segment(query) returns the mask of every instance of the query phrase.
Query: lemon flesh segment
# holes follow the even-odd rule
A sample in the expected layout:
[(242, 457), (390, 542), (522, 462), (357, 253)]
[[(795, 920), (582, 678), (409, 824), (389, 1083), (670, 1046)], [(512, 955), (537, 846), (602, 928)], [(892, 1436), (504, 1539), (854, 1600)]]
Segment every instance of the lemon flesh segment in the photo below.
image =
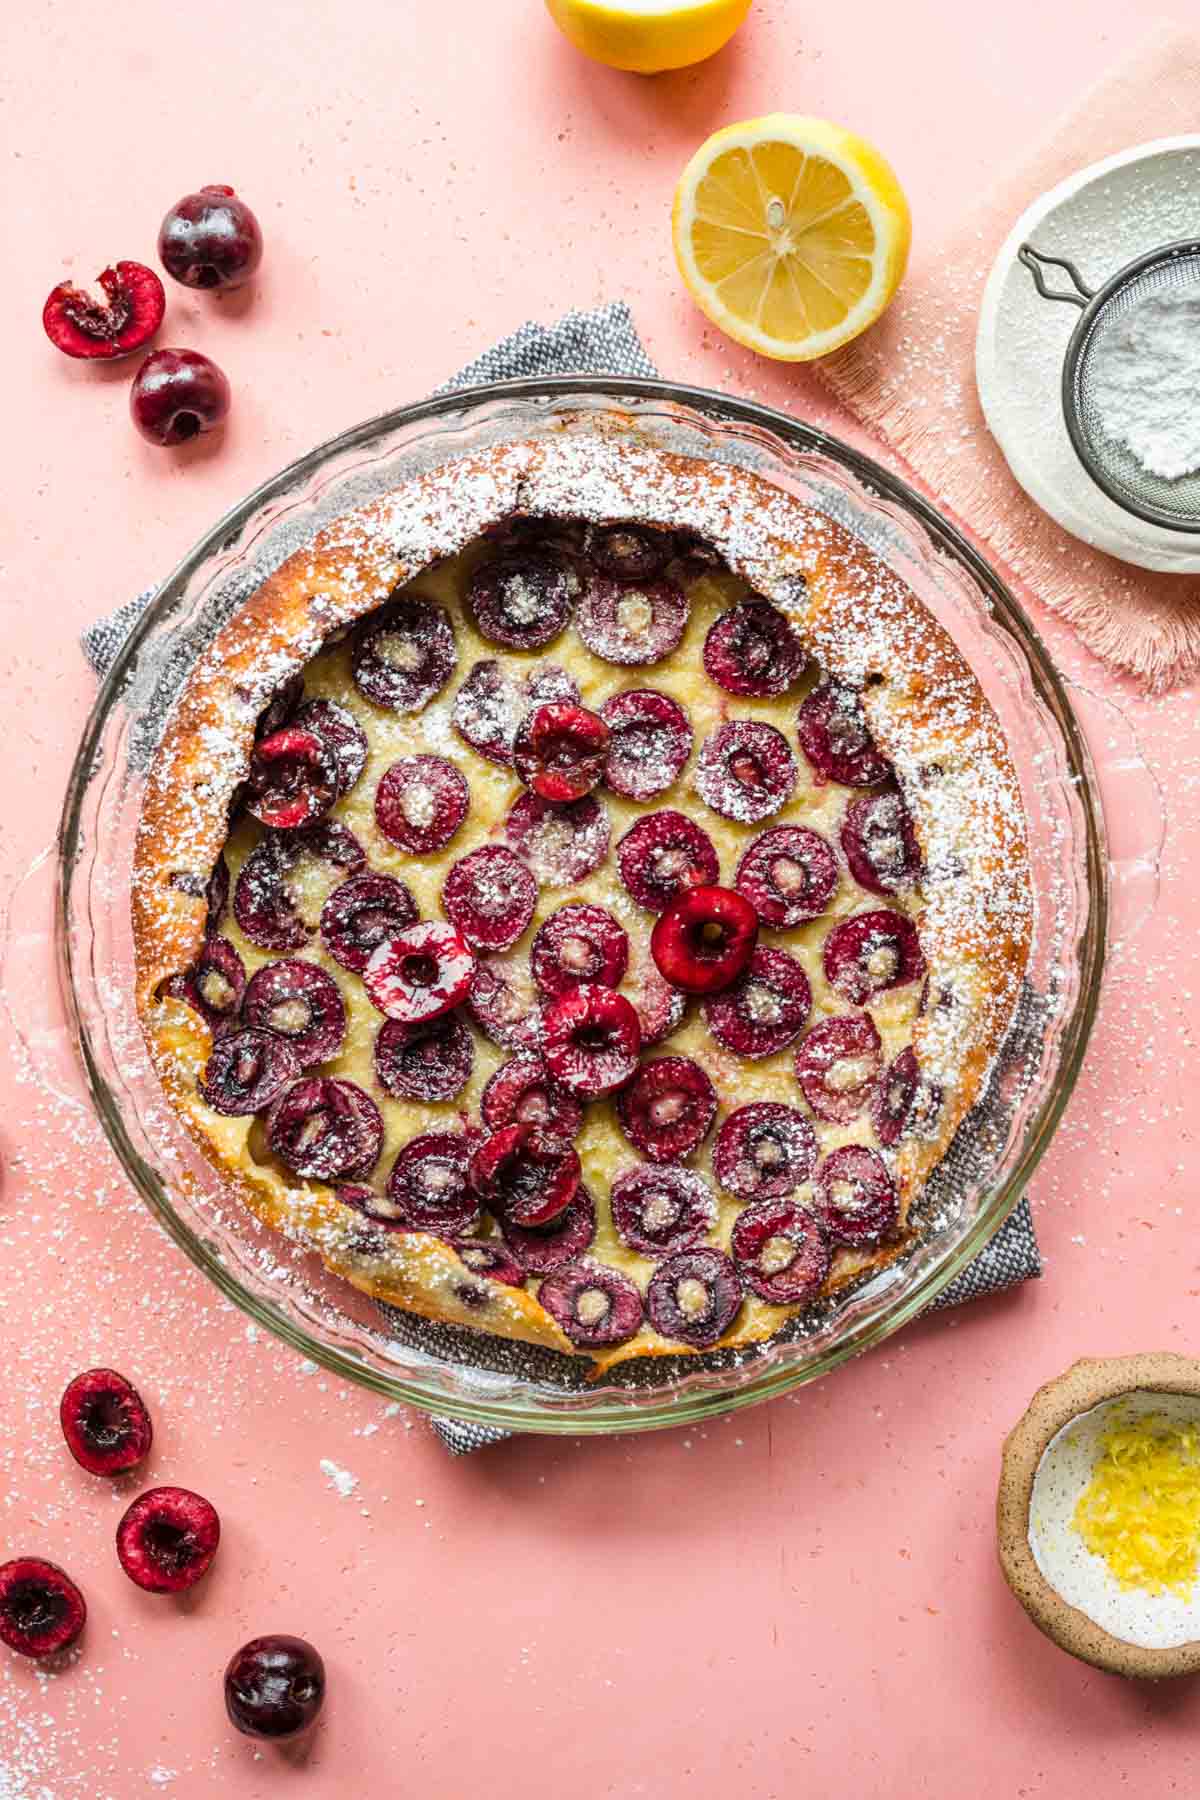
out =
[(552, 18), (575, 48), (596, 61), (618, 69), (647, 74), (685, 67), (706, 59), (721, 49), (745, 20), (752, 0), (545, 0)]
[(807, 360), (829, 352), (856, 336), (884, 310), (904, 274), (911, 232), (907, 202), (884, 158), (863, 141), (822, 121), (775, 118), (717, 132), (693, 157), (678, 185), (673, 224), (676, 255), (686, 284), (703, 311), (731, 337), (778, 360)]

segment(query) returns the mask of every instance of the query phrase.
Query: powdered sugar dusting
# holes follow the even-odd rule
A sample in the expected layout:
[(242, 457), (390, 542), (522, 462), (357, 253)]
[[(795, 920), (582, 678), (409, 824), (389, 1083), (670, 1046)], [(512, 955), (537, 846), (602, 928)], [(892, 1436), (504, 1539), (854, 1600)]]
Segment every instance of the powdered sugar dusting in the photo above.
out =
[(1200, 410), (1196, 402), (1200, 387), (1200, 283), (1192, 282), (1155, 289), (1104, 324), (1098, 324), (1089, 343), (1085, 368), (1085, 416), (1097, 421), (1106, 437), (1127, 448), (1146, 471), (1171, 482), (1200, 469)]
[[(492, 459), (434, 470), (382, 502), (338, 520), (288, 571), (287, 600), (308, 609), (289, 651), (271, 637), (263, 662), (277, 682), (302, 666), (315, 643), (353, 622), (392, 590), (388, 584), (420, 574), (464, 547), (484, 525), (514, 512), (598, 521), (633, 518), (710, 540), (740, 578), (781, 609), (818, 663), (860, 696), (871, 729), (896, 766), (927, 864), (922, 938), (935, 978), (914, 1034), (928, 1086), (922, 1118), (931, 1143), (942, 1145), (957, 1116), (938, 1115), (935, 1094), (956, 1097), (967, 1074), (973, 1096), (1016, 998), (1029, 919), (1020, 799), (998, 725), (948, 641), (899, 580), (835, 523), (739, 468), (653, 452), (627, 440), (587, 433), (499, 449)], [(267, 688), (253, 659), (255, 625), (240, 616), (207, 655), (192, 693), (201, 713), (183, 708), (181, 726), (169, 732), (151, 787), (170, 804), (181, 856), (203, 872), (202, 842), (215, 854), (224, 835), (225, 809), (243, 770), (253, 721)], [(786, 804), (797, 781), (796, 755), (780, 730), (754, 718), (730, 720), (711, 734), (709, 745), (730, 737), (719, 789), (706, 779), (703, 752), (694, 777), (705, 802), (738, 825), (761, 821)], [(509, 844), (547, 886), (570, 886), (584, 879), (608, 853), (611, 827), (605, 805), (593, 796), (557, 812), (526, 793), (503, 822)], [(394, 1257), (416, 1255), (409, 1235), (365, 1231), (340, 1209), (279, 1183), (288, 1229), (367, 1281), (380, 1281)], [(462, 1286), (458, 1262), (436, 1245), (420, 1253), (420, 1280), (449, 1307)], [(528, 1296), (497, 1291), (488, 1304), (488, 1329), (521, 1328)], [(440, 742), (455, 730), (454, 703), (443, 695), (428, 712)], [(161, 906), (161, 812), (157, 816), (149, 897)], [(202, 909), (185, 892), (172, 901), (195, 933)], [(502, 751), (509, 721), (503, 716), (470, 722), (498, 732)], [(161, 950), (171, 933), (157, 930), (152, 906), (145, 916)], [(739, 759), (757, 762), (754, 781), (741, 780)], [(239, 668), (236, 684), (222, 656)]]
[(320, 1469), (331, 1489), (341, 1498), (348, 1498), (354, 1494), (358, 1486), (358, 1477), (329, 1458), (321, 1458)]

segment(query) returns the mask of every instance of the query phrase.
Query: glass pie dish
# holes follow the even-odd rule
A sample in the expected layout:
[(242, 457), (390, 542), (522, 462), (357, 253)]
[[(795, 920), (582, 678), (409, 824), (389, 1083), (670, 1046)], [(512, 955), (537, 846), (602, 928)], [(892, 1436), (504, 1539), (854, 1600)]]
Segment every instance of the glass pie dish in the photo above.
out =
[[(812, 1379), (896, 1330), (925, 1308), (992, 1236), (1017, 1203), (1072, 1093), (1097, 1005), (1108, 909), (1108, 868), (1094, 771), (1064, 687), (1013, 595), (961, 535), (912, 489), (835, 439), (766, 408), (654, 380), (577, 378), (509, 382), (467, 390), (388, 413), (314, 450), (244, 500), (207, 534), (162, 586), (116, 657), (82, 737), (66, 799), (60, 835), (60, 948), (64, 990), (97, 1114), (132, 1181), (171, 1234), (228, 1298), (306, 1357), (389, 1397), (467, 1421), (531, 1432), (626, 1432), (676, 1424), (764, 1399)], [(602, 418), (606, 430), (709, 461), (740, 463), (842, 521), (911, 586), (957, 642), (1000, 717), (1018, 770), (1028, 819), (1036, 933), (1023, 996), (990, 1083), (910, 1216), (918, 1238), (904, 1258), (809, 1311), (765, 1345), (690, 1357), (638, 1359), (596, 1381), (586, 1361), (392, 1313), (328, 1272), (313, 1253), (259, 1226), (195, 1147), (157, 1083), (134, 1012), (129, 876), (147, 769), (166, 714), (184, 676), (232, 610), (328, 520), (425, 470), (501, 442), (594, 429)]]

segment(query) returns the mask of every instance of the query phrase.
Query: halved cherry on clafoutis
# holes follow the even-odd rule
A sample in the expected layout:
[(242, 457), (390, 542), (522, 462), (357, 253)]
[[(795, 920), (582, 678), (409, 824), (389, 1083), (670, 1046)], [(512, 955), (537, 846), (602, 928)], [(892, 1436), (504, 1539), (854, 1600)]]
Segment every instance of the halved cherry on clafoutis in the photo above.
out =
[(464, 1265), (472, 1273), (503, 1284), (518, 1287), (524, 1286), (527, 1273), (498, 1239), (467, 1238), (446, 1240)]
[(703, 801), (721, 816), (742, 824), (758, 823), (780, 809), (791, 796), (797, 781), (796, 761), (785, 737), (774, 727), (759, 720), (737, 719), (718, 727), (704, 742), (695, 771), (695, 787)]
[(363, 868), (366, 859), (361, 846), (351, 832), (339, 823), (323, 820), (317, 824), (294, 831), (266, 833), (242, 864), (233, 893), (233, 913), (244, 935), (259, 948), (280, 951), (300, 948), (309, 940), (320, 921), (306, 917), (304, 910), (306, 886), (302, 873), (309, 858), (350, 875)]
[(807, 658), (802, 644), (786, 617), (766, 600), (750, 599), (730, 608), (710, 627), (703, 649), (704, 667), (711, 680), (731, 695), (750, 697), (781, 696), (803, 672)]
[(551, 1274), (542, 1283), (537, 1294), (540, 1303), (558, 1323), (571, 1342), (580, 1348), (595, 1349), (615, 1346), (635, 1336), (643, 1321), (644, 1305), (639, 1290), (629, 1277), (611, 1268), (592, 1264), (585, 1259)]
[(638, 903), (652, 912), (661, 912), (689, 888), (715, 885), (719, 875), (719, 859), (710, 838), (696, 823), (671, 808), (640, 817), (620, 841), (617, 852), (618, 871), (626, 888)]
[(645, 688), (614, 694), (600, 707), (600, 716), (610, 733), (603, 780), (611, 790), (633, 800), (646, 801), (666, 792), (680, 776), (691, 753), (694, 736), (687, 714), (673, 698), (656, 690)]
[(754, 907), (738, 892), (715, 885), (689, 887), (664, 910), (651, 933), (651, 955), (666, 981), (688, 993), (710, 995), (732, 985), (748, 968), (754, 955), (759, 926)]
[(479, 1200), (468, 1179), (468, 1167), (474, 1141), (462, 1132), (429, 1132), (409, 1140), (398, 1153), (388, 1179), (385, 1200), (378, 1197), (354, 1199), (342, 1192), (341, 1196), (380, 1224), (456, 1237), (471, 1231), (479, 1220)]
[(455, 696), (452, 721), (457, 734), (480, 755), (502, 766), (512, 766), (515, 737), (520, 723), (533, 707), (551, 703), (575, 704), (579, 699), (579, 690), (573, 679), (561, 667), (550, 662), (537, 665), (521, 680), (497, 660), (487, 659), (475, 663)]
[(534, 980), (543, 994), (551, 998), (585, 982), (615, 988), (620, 984), (628, 965), (629, 941), (625, 930), (607, 909), (590, 903), (574, 902), (560, 908), (545, 921), (535, 935), (530, 952), (530, 964)]
[(289, 831), (313, 824), (331, 808), (341, 791), (338, 759), (327, 741), (313, 732), (293, 724), (284, 726), (255, 745), (251, 759), (245, 807), (261, 823), (276, 830)]
[(462, 937), (476, 951), (503, 951), (511, 948), (527, 929), (532, 920), (537, 900), (537, 885), (531, 873), (514, 851), (502, 845), (484, 844), (456, 861), (449, 871), (442, 889), (442, 906)]
[(516, 1224), (510, 1215), (501, 1216), (500, 1225), (505, 1247), (525, 1274), (541, 1276), (551, 1274), (576, 1261), (592, 1244), (596, 1229), (595, 1204), (588, 1190), (581, 1184), (566, 1207), (550, 1223), (537, 1227), (524, 1227)]
[(451, 721), (459, 737), (480, 755), (502, 766), (510, 766), (516, 730), (526, 710), (518, 684), (498, 660), (482, 659), (474, 664), (456, 693)]
[(382, 1116), (371, 1097), (355, 1083), (341, 1078), (309, 1077), (294, 1084), (272, 1108), (266, 1131), (271, 1149), (293, 1172), (305, 1178), (328, 1181), (369, 1175), (379, 1158), (383, 1146), (384, 1130)]
[(720, 1249), (701, 1247), (683, 1251), (664, 1261), (654, 1273), (647, 1288), (646, 1307), (652, 1324), (663, 1337), (697, 1348), (709, 1348), (718, 1341), (734, 1321), (743, 1303), (741, 1286), (732, 1259)]
[(339, 796), (351, 790), (364, 772), (368, 755), (368, 741), (364, 730), (347, 707), (329, 699), (317, 698), (300, 705), (290, 721), (299, 729), (313, 732), (324, 741), (333, 753), (337, 765)]
[(851, 872), (860, 885), (877, 895), (888, 897), (912, 886), (920, 874), (921, 858), (911, 817), (900, 792), (889, 790), (881, 793), (858, 796), (849, 804), (841, 829), (841, 842)]
[(919, 1066), (912, 1045), (899, 1053), (876, 1088), (872, 1110), (872, 1119), (878, 1141), (886, 1147), (893, 1147), (906, 1132), (913, 1114), (920, 1077)]
[(785, 825), (769, 828), (753, 841), (738, 863), (734, 885), (754, 906), (763, 924), (774, 929), (791, 929), (825, 913), (838, 883), (838, 862), (832, 847), (818, 833), (806, 827)]
[(612, 1223), (624, 1245), (644, 1255), (661, 1258), (698, 1244), (717, 1221), (717, 1200), (708, 1182), (697, 1172), (670, 1165), (659, 1167), (641, 1166), (622, 1173), (613, 1184), (611, 1195)]
[(457, 657), (453, 629), (446, 613), (440, 605), (415, 595), (403, 594), (368, 616), (355, 632), (351, 665), (353, 679), (362, 694), (380, 708), (404, 714), (418, 711), (444, 687), (453, 673)]
[(680, 1161), (698, 1147), (711, 1129), (717, 1111), (717, 1095), (708, 1076), (693, 1059), (669, 1055), (645, 1062), (617, 1096), (616, 1107), (619, 1122), (630, 1142), (655, 1164)]
[(540, 1003), (526, 956), (520, 955), (485, 955), (480, 958), (469, 988), (466, 1003), (472, 1018), (489, 1039), (504, 1047), (517, 1050), (533, 1049), (541, 1040)]
[(524, 1052), (501, 1064), (489, 1079), (480, 1098), (480, 1115), (485, 1126), (495, 1131), (511, 1124), (529, 1124), (568, 1141), (577, 1137), (583, 1123), (583, 1108), (578, 1099), (554, 1079), (541, 1056), (532, 1052)]
[(454, 926), (426, 919), (384, 938), (372, 954), (361, 976), (371, 1003), (387, 1017), (417, 1026), (453, 1009), (466, 998), (476, 966), (476, 956)]
[(551, 887), (571, 887), (582, 881), (606, 860), (612, 831), (606, 808), (594, 793), (568, 805), (554, 805), (533, 792), (522, 794), (512, 807), (505, 824), (505, 836), (510, 849), (526, 863), (537, 880)]
[(43, 326), (51, 342), (66, 355), (79, 360), (110, 360), (131, 354), (147, 344), (161, 325), (165, 310), (165, 293), (160, 279), (154, 271), (135, 261), (123, 260), (102, 270), (92, 291), (67, 280), (54, 287), (43, 307)]
[(760, 1200), (746, 1207), (735, 1222), (731, 1242), (732, 1255), (741, 1278), (758, 1297), (771, 1304), (788, 1305), (803, 1304), (818, 1296), (831, 1267), (831, 1251), (824, 1227), (810, 1210), (789, 1199)]
[(586, 1101), (613, 1092), (629, 1080), (637, 1068), (641, 1045), (639, 1018), (630, 1002), (611, 989), (584, 983), (565, 992), (546, 1006), (542, 1021), (542, 1055), (553, 1077), (571, 1092)]
[(853, 1005), (863, 1005), (882, 993), (918, 980), (924, 975), (926, 966), (915, 925), (907, 916), (889, 909), (879, 909), (852, 916), (838, 924), (826, 938), (822, 954), (823, 971), (831, 987)]
[(548, 703), (538, 706), (524, 717), (514, 738), (513, 761), (517, 776), (534, 792), (557, 806), (583, 799), (598, 785), (604, 773), (610, 738), (608, 726), (598, 714), (573, 703)]
[(266, 1110), (301, 1074), (300, 1059), (290, 1045), (270, 1031), (254, 1027), (246, 1027), (221, 1035), (214, 1042), (199, 1085), (202, 1097), (212, 1109), (226, 1116), (246, 1116)]
[(403, 757), (391, 764), (377, 784), (374, 809), (377, 827), (390, 842), (414, 856), (423, 857), (437, 852), (451, 841), (467, 816), (471, 791), (461, 771), (443, 757), (423, 754)]
[(509, 550), (480, 565), (470, 578), (467, 599), (481, 637), (512, 649), (534, 649), (545, 645), (561, 634), (569, 619), (578, 588), (578, 577), (569, 559), (546, 546)]
[(713, 1149), (713, 1172), (719, 1184), (742, 1201), (776, 1200), (792, 1194), (808, 1180), (816, 1163), (818, 1151), (816, 1135), (807, 1118), (796, 1109), (779, 1102), (754, 1102), (734, 1110), (722, 1124)]
[(497, 1217), (519, 1227), (530, 1228), (549, 1224), (568, 1207), (580, 1184), (581, 1170), (578, 1154), (569, 1142), (530, 1124), (512, 1124), (490, 1135), (473, 1154), (469, 1167), (469, 1181), (485, 1207)]
[(811, 986), (799, 960), (780, 949), (757, 947), (744, 973), (731, 985), (704, 1000), (704, 1015), (711, 1033), (723, 1047), (751, 1060), (771, 1056), (795, 1040), (806, 1025), (812, 1006)]
[(202, 1016), (215, 1032), (223, 1029), (237, 1018), (246, 984), (244, 963), (234, 947), (225, 937), (208, 935), (194, 964), (185, 973), (167, 978), (161, 992), (183, 1000)]
[(255, 742), (267, 737), (293, 721), (296, 713), (304, 698), (305, 691), (303, 674), (297, 673), (279, 683), (275, 688), (257, 716), (254, 732)]
[(329, 896), (322, 911), (320, 925), (322, 941), (329, 953), (339, 964), (355, 973), (362, 973), (379, 944), (417, 922), (418, 910), (410, 890), (396, 878), (365, 871), (340, 884)]
[(383, 1196), (360, 1184), (338, 1186), (338, 1198), (374, 1223), (387, 1229), (429, 1231), (453, 1241), (473, 1231), (479, 1222), (479, 1203), (467, 1180), (467, 1168), (474, 1138), (462, 1132), (424, 1132), (403, 1145), (395, 1158)]
[(834, 1241), (856, 1248), (873, 1246), (894, 1232), (899, 1222), (899, 1196), (888, 1170), (878, 1154), (862, 1145), (846, 1145), (830, 1153), (819, 1165), (815, 1176), (813, 1210)]
[(380, 1084), (393, 1097), (428, 1102), (448, 1101), (457, 1097), (470, 1079), (474, 1061), (474, 1044), (469, 1030), (455, 1014), (444, 1014), (430, 1022), (412, 1026), (389, 1018), (378, 1031), (374, 1048), (375, 1071)]
[(403, 1229), (404, 1225), (391, 1201), (381, 1197), (373, 1187), (364, 1182), (337, 1182), (335, 1189), (337, 1199), (343, 1204), (359, 1212), (373, 1223), (392, 1229)]
[(872, 787), (887, 779), (892, 767), (876, 746), (866, 723), (858, 693), (847, 685), (829, 679), (813, 689), (801, 707), (797, 718), (798, 742), (812, 768), (817, 784), (833, 781), (852, 787)]
[(675, 551), (673, 539), (669, 533), (649, 528), (621, 524), (593, 527), (587, 534), (585, 546), (588, 559), (607, 576), (623, 581), (643, 581), (658, 575), (673, 558)]
[(681, 1025), (686, 1014), (688, 996), (665, 980), (649, 956), (644, 954), (632, 981), (630, 996), (640, 1023), (642, 1048), (646, 1049), (665, 1040)]
[(301, 959), (284, 959), (264, 965), (252, 976), (246, 988), (242, 1010), (245, 1024), (270, 1031), (288, 1043), (303, 1067), (323, 1062), (336, 1054), (344, 1039), (346, 1028), (346, 1010), (338, 985), (326, 971)]
[(575, 630), (589, 650), (604, 661), (626, 667), (645, 666), (661, 661), (678, 647), (687, 625), (690, 607), (684, 590), (668, 578), (630, 582), (594, 575), (587, 584), (575, 615)]
[(796, 1053), (795, 1074), (802, 1093), (817, 1117), (832, 1124), (847, 1124), (857, 1117), (874, 1096), (883, 1061), (882, 1044), (877, 1027), (867, 1013), (833, 1016), (820, 1021), (804, 1038)]

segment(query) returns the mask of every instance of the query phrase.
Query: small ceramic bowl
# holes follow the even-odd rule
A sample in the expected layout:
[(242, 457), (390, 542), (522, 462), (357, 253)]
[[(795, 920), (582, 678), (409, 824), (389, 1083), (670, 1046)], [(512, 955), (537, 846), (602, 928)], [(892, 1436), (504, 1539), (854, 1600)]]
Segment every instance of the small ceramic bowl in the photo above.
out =
[(1071, 1525), (1076, 1503), (1090, 1480), (1101, 1435), (1117, 1418), (1153, 1412), (1177, 1421), (1200, 1421), (1200, 1361), (1163, 1351), (1122, 1358), (1082, 1360), (1039, 1390), (1004, 1445), (997, 1508), (998, 1549), (1004, 1577), (1036, 1625), (1065, 1651), (1101, 1669), (1129, 1677), (1158, 1679), (1200, 1672), (1200, 1581), (1192, 1598), (1121, 1588), (1101, 1558), (1088, 1550)]

